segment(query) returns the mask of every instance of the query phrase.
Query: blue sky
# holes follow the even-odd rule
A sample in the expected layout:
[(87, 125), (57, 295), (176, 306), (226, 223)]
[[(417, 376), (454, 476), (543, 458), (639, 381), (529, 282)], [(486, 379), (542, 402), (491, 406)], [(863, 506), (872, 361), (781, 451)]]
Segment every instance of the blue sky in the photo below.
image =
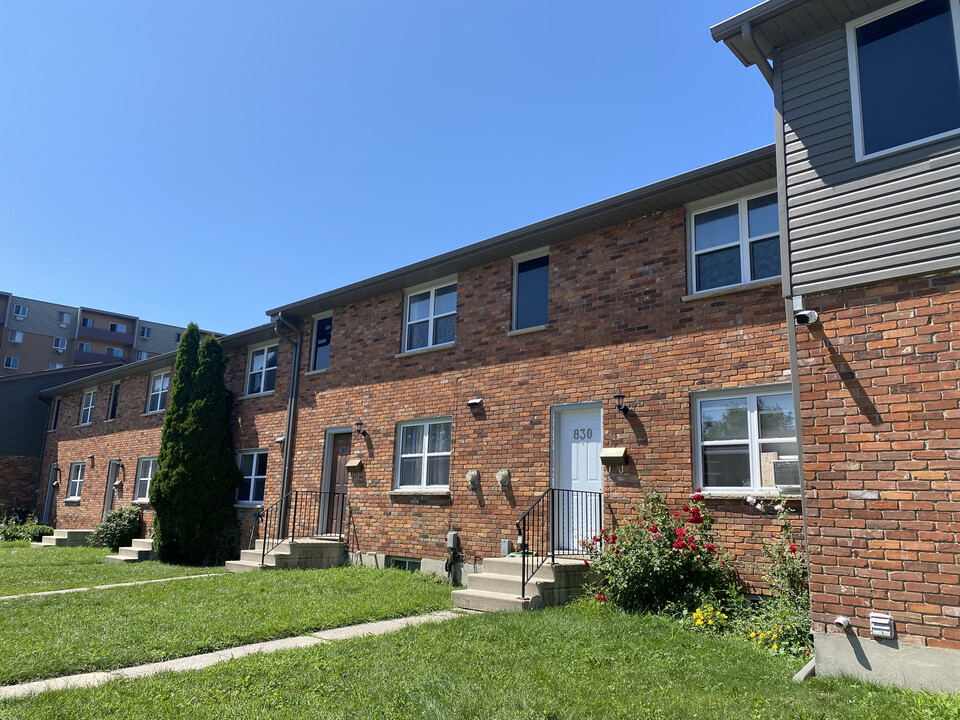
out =
[(772, 94), (756, 69), (746, 69), (709, 35), (709, 26), (749, 7), (751, 0), (690, 0), (683, 3), (530, 1), (456, 2), (383, 1), (82, 2), (5, 3), (0, 10), (0, 248), (0, 288), (23, 296), (125, 312), (150, 320), (234, 332), (266, 321), (264, 310), (310, 296), (558, 214), (774, 141)]

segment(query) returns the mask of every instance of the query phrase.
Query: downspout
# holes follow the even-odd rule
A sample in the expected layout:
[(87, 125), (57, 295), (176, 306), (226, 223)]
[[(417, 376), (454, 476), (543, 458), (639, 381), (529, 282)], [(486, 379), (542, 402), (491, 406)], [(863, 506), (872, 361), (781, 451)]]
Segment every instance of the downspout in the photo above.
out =
[[(291, 376), (287, 410), (286, 432), (283, 447), (283, 462), (280, 492), (280, 499), (285, 498), (289, 492), (292, 475), (293, 454), (295, 442), (297, 397), (302, 340), (302, 333), (297, 325), (293, 324), (285, 318), (281, 311), (276, 318), (274, 329), (277, 337), (288, 342), (293, 345), (293, 356), (291, 366)], [(287, 538), (288, 503), (281, 502), (277, 531), (277, 538)], [(282, 328), (288, 329), (296, 336), (295, 340), (281, 332)]]
[(773, 69), (762, 52), (759, 48), (753, 35), (752, 28), (749, 22), (744, 22), (741, 26), (741, 35), (747, 50), (751, 56), (750, 58), (755, 64), (772, 89), (774, 85)]
[[(43, 461), (45, 452), (47, 435), (49, 434), (48, 430), (51, 422), (48, 411), (47, 419), (41, 441), (39, 460), (38, 476), (35, 487), (31, 512), (36, 516), (37, 504), (41, 485), (43, 478)], [(52, 408), (52, 403), (47, 402), (47, 400), (39, 398), (36, 399)]]

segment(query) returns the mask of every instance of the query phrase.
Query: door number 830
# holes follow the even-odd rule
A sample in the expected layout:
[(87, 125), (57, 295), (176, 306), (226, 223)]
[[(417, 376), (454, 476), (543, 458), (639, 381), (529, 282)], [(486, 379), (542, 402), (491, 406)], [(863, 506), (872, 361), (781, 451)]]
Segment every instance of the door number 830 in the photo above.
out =
[(586, 429), (581, 428), (573, 430), (573, 440), (587, 440), (592, 439), (593, 433), (592, 429)]

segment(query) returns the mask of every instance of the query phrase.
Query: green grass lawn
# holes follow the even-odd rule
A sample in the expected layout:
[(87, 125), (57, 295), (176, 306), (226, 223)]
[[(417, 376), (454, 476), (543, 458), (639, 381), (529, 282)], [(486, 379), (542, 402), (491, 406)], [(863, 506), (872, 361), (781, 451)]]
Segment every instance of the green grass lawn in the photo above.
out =
[(641, 720), (735, 720), (761, 718), (800, 720), (917, 720), (957, 718), (960, 705), (954, 697), (921, 694), (841, 680), (814, 679), (797, 685), (790, 679), (800, 663), (771, 656), (740, 639), (698, 635), (665, 618), (627, 615), (602, 608), (571, 607), (524, 614), (471, 615), (441, 624), (412, 627), (396, 633), (235, 660), (200, 671), (109, 683), (97, 688), (49, 693), (0, 705), (0, 717), (21, 720), (108, 719), (316, 718), (378, 720), (418, 718), (577, 720), (627, 718)]
[(223, 567), (201, 568), (171, 565), (155, 562), (123, 564), (104, 563), (104, 557), (112, 552), (106, 549), (87, 547), (64, 547), (30, 548), (28, 542), (2, 542), (0, 546), (0, 596), (81, 587), (89, 587), (100, 585), (196, 574), (223, 572)]
[(261, 571), (69, 594), (0, 601), (0, 684), (11, 684), (40, 678), (130, 666), (369, 621), (411, 615), (450, 607), (450, 587), (427, 576), (391, 570), (345, 567), (326, 570)]

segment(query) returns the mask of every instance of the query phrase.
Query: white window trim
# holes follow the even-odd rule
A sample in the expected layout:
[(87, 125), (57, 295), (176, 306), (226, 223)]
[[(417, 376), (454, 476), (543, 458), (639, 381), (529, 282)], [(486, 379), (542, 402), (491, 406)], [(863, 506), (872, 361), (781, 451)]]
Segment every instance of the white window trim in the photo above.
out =
[[(137, 476), (134, 485), (134, 501), (149, 501), (149, 487), (157, 468), (157, 457), (143, 457), (138, 459), (137, 468)], [(146, 493), (141, 495), (139, 491), (142, 479), (144, 479), (141, 473), (141, 468), (145, 461), (153, 464), (149, 466), (151, 470), (149, 477), (146, 478)]]
[[(122, 358), (123, 352), (122, 348), (116, 348), (112, 346), (106, 346), (104, 354), (108, 357), (113, 357)], [(111, 351), (119, 351), (119, 354), (115, 354), (117, 353)]]
[(151, 333), (151, 326), (141, 326), (139, 329), (139, 337), (145, 340), (149, 340)]
[(19, 356), (5, 356), (4, 361), (4, 369), (14, 370), (18, 369), (19, 365)]
[[(136, 361), (142, 361), (148, 359), (148, 355), (147, 351), (143, 350), (136, 350)], [(142, 353), (143, 357), (140, 357)]]
[[(68, 327), (72, 320), (72, 314), (63, 310), (58, 313), (58, 324), (63, 327)], [(67, 316), (65, 320), (63, 316)]]
[[(164, 413), (169, 403), (170, 384), (172, 381), (172, 370), (168, 368), (152, 373), (149, 380), (148, 389), (148, 393), (146, 409), (144, 414), (151, 414)], [(167, 400), (165, 405), (161, 409), (159, 406), (159, 398), (162, 398), (163, 390), (158, 393), (153, 392), (154, 382), (155, 378), (164, 376), (168, 374), (167, 395)], [(151, 403), (154, 395), (158, 395), (158, 409), (151, 410)]]
[[(238, 451), (236, 457), (236, 461), (238, 469), (240, 468), (240, 462), (243, 455), (252, 455), (263, 454), (267, 455), (267, 464), (269, 467), (269, 450), (266, 448), (253, 448)], [(237, 498), (235, 502), (235, 506), (240, 506), (247, 507), (263, 505), (264, 501), (262, 500), (241, 499)], [(256, 460), (255, 458), (252, 467), (252, 471), (250, 491), (252, 495), (255, 486), (255, 481), (258, 476), (256, 474)], [(266, 497), (266, 480), (269, 475), (264, 475), (264, 497)]]
[[(395, 435), (395, 453), (393, 493), (427, 493), (436, 492), (440, 494), (449, 491), (450, 483), (449, 472), (447, 484), (443, 485), (427, 485), (427, 459), (431, 457), (447, 457), (451, 459), (451, 471), (452, 469), (452, 457), (453, 435), (452, 417), (448, 416), (420, 419), (404, 421), (397, 423)], [(402, 448), (401, 435), (403, 428), (413, 426), (424, 426), (424, 436), (423, 450), (419, 455), (423, 460), (421, 471), (421, 481), (419, 485), (400, 485), (400, 462), (402, 458)], [(435, 424), (451, 424), (451, 450), (447, 452), (432, 453), (428, 452), (429, 432), (429, 426)]]
[[(512, 311), (511, 328), (510, 332), (515, 333), (522, 333), (546, 328), (549, 323), (549, 263), (550, 249), (548, 245), (537, 249), (515, 255), (513, 257), (512, 298)], [(518, 302), (518, 282), (519, 264), (526, 261), (540, 258), (546, 256), (548, 259), (548, 322), (540, 325), (521, 328), (517, 328)]]
[(88, 317), (83, 317), (80, 321), (80, 327), (93, 328), (95, 327), (95, 319)]
[[(96, 405), (96, 396), (97, 390), (95, 388), (82, 391), (81, 399), (80, 414), (78, 420), (78, 426), (85, 426), (93, 424), (93, 415)], [(89, 408), (89, 419), (85, 422), (83, 422), (84, 410)], [(85, 404), (88, 396), (91, 396), (91, 402), (88, 408)]]
[(89, 342), (80, 341), (78, 344), (78, 350), (81, 352), (91, 352), (91, 345)]
[(23, 342), (23, 332), (18, 330), (10, 330), (8, 338), (10, 343), (15, 343), (19, 345)]
[[(82, 488), (85, 477), (85, 462), (77, 462), (70, 465), (70, 474), (68, 478), (68, 495), (64, 500), (71, 501), (81, 500)], [(75, 469), (79, 470), (78, 477), (74, 478), (74, 473)], [(73, 494), (74, 487), (76, 484), (76, 494)]]
[[(53, 344), (53, 349), (62, 351), (66, 350), (67, 344), (67, 338), (59, 337), (54, 337)], [(57, 342), (61, 340), (63, 342)]]
[[(327, 368), (315, 369), (316, 355), (316, 338), (318, 325), (321, 320), (332, 319), (333, 315), (332, 311), (320, 313), (312, 315), (313, 323), (313, 327), (312, 346), (309, 371), (305, 374), (326, 372), (329, 368), (329, 363)], [(332, 359), (332, 329), (331, 331), (331, 361)]]
[[(273, 346), (277, 346), (277, 368), (279, 365), (279, 341), (275, 340), (250, 347), (248, 353), (248, 361), (244, 378), (244, 393), (243, 397), (258, 397), (273, 394), (276, 390), (263, 390), (253, 393), (248, 392), (249, 388), (249, 381), (252, 369), (253, 354), (261, 350), (265, 350)], [(267, 356), (265, 352), (264, 357), (264, 369), (258, 372), (265, 376), (267, 370), (266, 361)], [(275, 376), (274, 387), (276, 387), (276, 371)], [(261, 382), (261, 388), (265, 384)]]
[[(111, 422), (117, 418), (116, 412), (112, 416), (111, 414), (114, 408), (113, 403), (114, 393), (117, 393), (117, 400), (119, 404), (119, 389), (121, 382), (116, 380), (112, 385), (107, 410), (107, 418), (105, 422)], [(116, 410), (119, 411), (119, 405)]]
[(108, 324), (108, 331), (113, 332), (119, 334), (126, 334), (127, 325), (124, 323), (120, 323), (112, 322)]
[[(756, 411), (756, 398), (761, 395), (782, 394), (793, 394), (792, 386), (788, 384), (767, 385), (743, 387), (693, 393), (691, 399), (692, 410), (693, 450), (693, 459), (695, 486), (701, 488), (705, 495), (722, 496), (744, 496), (768, 493), (778, 494), (775, 487), (765, 488), (761, 485), (760, 466), (758, 413)], [(700, 404), (704, 401), (748, 396), (748, 438), (751, 486), (745, 487), (736, 487), (722, 486), (704, 487), (703, 480)], [(786, 442), (793, 441), (799, 445), (799, 419), (795, 415), (794, 419), (796, 431), (792, 440), (782, 440)], [(717, 444), (744, 445), (743, 439), (735, 441), (718, 441)]]
[[(25, 304), (15, 303), (13, 307), (13, 317), (16, 319), (21, 320), (26, 318), (28, 314), (28, 306)], [(22, 309), (22, 313), (17, 312), (18, 308)]]
[[(763, 235), (754, 238), (749, 237), (749, 231), (747, 207), (750, 200), (777, 193), (776, 180), (755, 184), (686, 205), (688, 291), (691, 296), (716, 292), (775, 280), (781, 278), (781, 274), (755, 280), (751, 279), (749, 247), (751, 243), (775, 236), (771, 234)], [(729, 206), (737, 203), (740, 226), (740, 236), (737, 242), (713, 247), (698, 253), (695, 244), (695, 215)], [(697, 288), (696, 265), (696, 256), (735, 246), (740, 247), (741, 275), (741, 282), (702, 290)], [(781, 251), (782, 245), (783, 229), (778, 227), (777, 236), (781, 238)]]
[[(862, 126), (862, 110), (860, 100), (859, 69), (856, 48), (856, 30), (864, 25), (918, 3), (924, 0), (904, 0), (851, 21), (846, 26), (846, 37), (851, 100), (855, 156), (855, 162), (866, 161), (959, 135), (959, 128), (867, 154), (864, 154)], [(960, 0), (950, 0), (951, 14), (958, 65), (960, 65)]]
[(50, 423), (49, 424), (48, 431), (53, 431), (57, 429), (59, 422), (59, 416), (61, 408), (61, 397), (57, 395), (51, 407)]
[[(432, 344), (434, 323), (437, 317), (433, 313), (433, 307), (435, 299), (434, 291), (452, 284), (457, 285), (457, 295), (459, 303), (459, 289), (458, 276), (454, 274), (438, 280), (405, 289), (402, 316), (402, 339), (400, 355), (404, 355), (421, 352), (435, 348), (443, 348), (453, 346), (456, 341), (456, 330), (454, 334), (454, 340), (444, 343)], [(428, 345), (419, 348), (407, 349), (409, 323), (408, 318), (410, 297), (427, 291), (431, 291), (431, 313), (428, 318)], [(457, 308), (451, 313), (446, 313), (438, 317), (446, 317), (453, 315), (456, 324)]]

